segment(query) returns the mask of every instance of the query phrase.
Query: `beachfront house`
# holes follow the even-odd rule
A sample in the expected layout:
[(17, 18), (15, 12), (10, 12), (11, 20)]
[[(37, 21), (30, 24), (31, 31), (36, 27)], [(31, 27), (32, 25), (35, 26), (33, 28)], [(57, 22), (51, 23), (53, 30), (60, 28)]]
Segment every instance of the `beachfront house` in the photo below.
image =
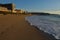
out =
[(10, 3), (6, 4), (0, 4), (0, 11), (6, 12), (4, 11), (8, 12), (19, 13), (26, 13), (26, 11), (24, 10), (19, 9), (15, 9), (15, 5), (13, 3)]
[(14, 10), (17, 12), (15, 13), (25, 13), (26, 11), (19, 9)]
[(15, 8), (15, 5), (12, 3), (8, 3), (10, 4), (0, 4), (0, 11), (5, 11), (10, 12), (14, 12)]

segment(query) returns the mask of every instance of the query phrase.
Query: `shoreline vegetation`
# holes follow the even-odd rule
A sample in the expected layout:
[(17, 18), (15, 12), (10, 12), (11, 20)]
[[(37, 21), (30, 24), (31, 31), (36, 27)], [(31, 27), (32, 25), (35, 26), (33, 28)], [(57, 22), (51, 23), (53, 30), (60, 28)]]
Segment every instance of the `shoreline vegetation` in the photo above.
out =
[[(45, 14), (46, 13), (19, 13), (5, 12), (0, 12), (0, 14), (3, 14), (3, 16), (0, 16), (0, 33), (1, 37), (0, 35), (0, 40), (56, 40), (53, 36), (46, 33), (45, 33), (34, 26), (31, 26), (26, 20), (25, 22), (25, 18), (26, 16), (37, 15), (51, 15), (49, 13)], [(12, 14), (14, 16), (8, 15), (6, 14)], [(20, 16), (15, 16), (18, 15)], [(15, 14), (17, 15), (14, 15)], [(4, 16), (5, 15), (7, 16)], [(4, 27), (4, 25), (5, 25), (5, 26)]]

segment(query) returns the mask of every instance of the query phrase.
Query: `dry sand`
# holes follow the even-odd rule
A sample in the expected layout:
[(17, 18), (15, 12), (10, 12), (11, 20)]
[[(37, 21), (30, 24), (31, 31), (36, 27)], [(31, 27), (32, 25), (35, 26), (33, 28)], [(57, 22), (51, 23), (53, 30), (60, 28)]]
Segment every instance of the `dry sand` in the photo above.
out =
[(29, 25), (29, 23), (25, 21), (25, 16), (30, 16), (28, 15), (18, 15), (20, 16), (14, 15), (0, 15), (0, 40), (56, 40), (54, 38), (47, 34), (43, 32), (38, 30), (34, 27)]

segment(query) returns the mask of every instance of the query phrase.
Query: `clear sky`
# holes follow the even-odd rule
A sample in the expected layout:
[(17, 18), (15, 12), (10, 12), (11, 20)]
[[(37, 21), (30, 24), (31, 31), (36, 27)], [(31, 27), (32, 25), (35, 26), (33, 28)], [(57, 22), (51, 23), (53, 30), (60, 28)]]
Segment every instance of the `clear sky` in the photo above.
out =
[(23, 9), (28, 11), (37, 12), (43, 12), (56, 13), (60, 13), (60, 0), (0, 0), (0, 3), (14, 3), (15, 4), (17, 9)]

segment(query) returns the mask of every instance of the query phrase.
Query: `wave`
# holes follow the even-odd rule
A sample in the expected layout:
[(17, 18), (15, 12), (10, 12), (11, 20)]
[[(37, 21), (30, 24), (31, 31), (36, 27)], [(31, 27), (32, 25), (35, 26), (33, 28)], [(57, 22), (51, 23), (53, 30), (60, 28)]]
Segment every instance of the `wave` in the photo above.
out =
[(30, 25), (34, 25), (35, 26), (41, 30), (42, 30), (47, 33), (52, 34), (56, 39), (60, 39), (60, 18), (58, 16), (48, 15), (34, 15), (30, 16), (24, 17), (26, 18), (24, 19), (30, 23)]

